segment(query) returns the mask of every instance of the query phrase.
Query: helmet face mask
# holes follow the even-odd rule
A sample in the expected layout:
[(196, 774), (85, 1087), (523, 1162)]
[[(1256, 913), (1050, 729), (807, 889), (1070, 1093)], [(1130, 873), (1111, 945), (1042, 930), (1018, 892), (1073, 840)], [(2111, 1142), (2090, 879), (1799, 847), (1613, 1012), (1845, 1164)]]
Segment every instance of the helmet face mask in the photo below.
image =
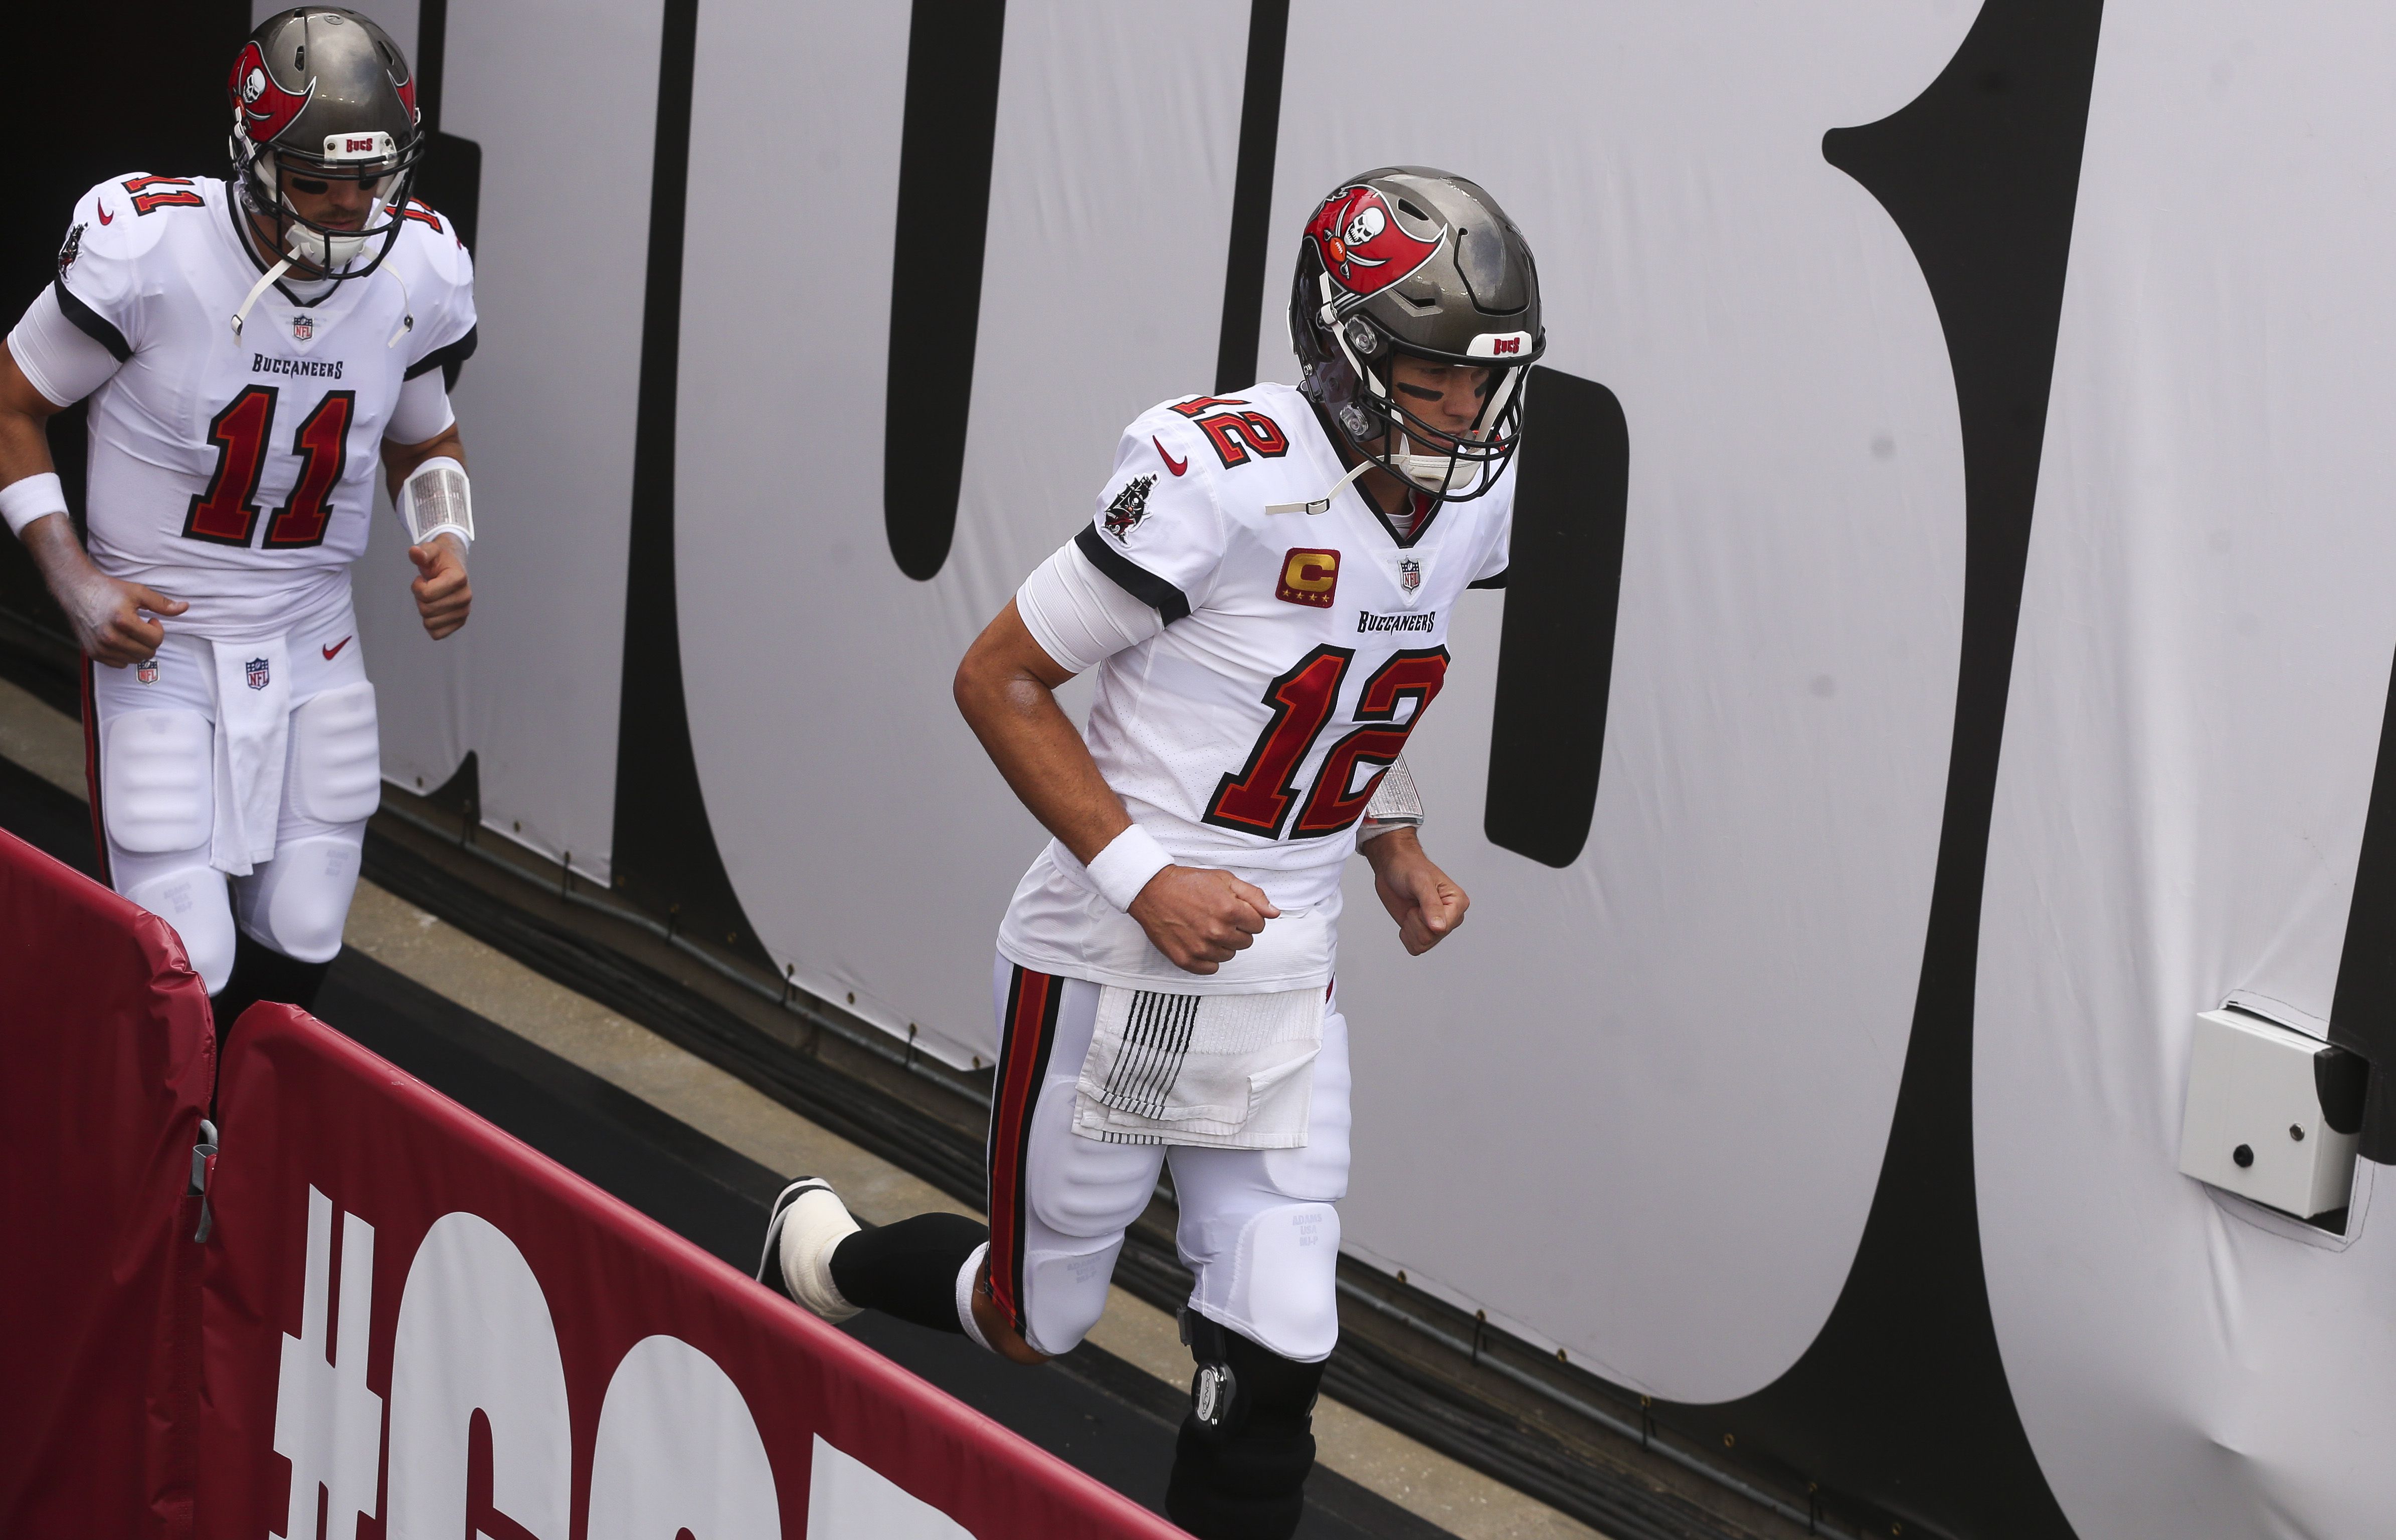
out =
[[(273, 246), (308, 276), (337, 284), (366, 275), (380, 264), (398, 237), (416, 169), (426, 145), (406, 59), (378, 25), (354, 12), (307, 7), (282, 13), (260, 25), (242, 47), (227, 83), (234, 119), (229, 145), (241, 207), (273, 232)], [(357, 227), (325, 222), (328, 209), (319, 204), (313, 219), (292, 196), (322, 197), (336, 182), (359, 186), (366, 206)]]
[[(1301, 390), (1322, 408), (1353, 454), (1407, 483), (1433, 502), (1468, 500), (1489, 492), (1510, 461), (1519, 437), (1526, 371), (1544, 351), (1536, 276), (1526, 243), (1487, 193), (1468, 180), (1425, 167), (1390, 167), (1351, 178), (1323, 201), (1306, 227), (1293, 287), (1289, 330), (1303, 368)], [(1407, 406), (1394, 376), (1401, 357), (1451, 368), (1485, 370), (1478, 412), (1461, 430), (1431, 421)]]

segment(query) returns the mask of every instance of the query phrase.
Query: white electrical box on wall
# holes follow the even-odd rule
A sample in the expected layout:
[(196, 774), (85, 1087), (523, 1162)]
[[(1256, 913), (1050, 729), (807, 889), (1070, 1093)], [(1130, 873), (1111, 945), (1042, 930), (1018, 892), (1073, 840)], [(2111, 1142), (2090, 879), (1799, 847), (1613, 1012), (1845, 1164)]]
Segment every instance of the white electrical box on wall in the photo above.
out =
[(2342, 1209), (2349, 1203), (2361, 1119), (2360, 1079), (2351, 1072), (2362, 1061), (2310, 1036), (2234, 1008), (2202, 1013), (2197, 1016), (2178, 1168), (2190, 1177), (2306, 1220)]

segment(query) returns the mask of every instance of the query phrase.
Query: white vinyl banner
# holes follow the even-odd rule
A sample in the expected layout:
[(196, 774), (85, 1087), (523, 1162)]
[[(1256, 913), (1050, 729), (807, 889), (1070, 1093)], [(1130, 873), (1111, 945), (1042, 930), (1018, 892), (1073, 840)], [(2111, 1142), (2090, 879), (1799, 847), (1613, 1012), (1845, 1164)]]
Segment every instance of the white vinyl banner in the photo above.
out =
[(2317, 1033), (2330, 1012), (2396, 640), (2396, 551), (2386, 504), (2396, 472), (2388, 252), (2396, 246), (2396, 115), (2382, 64), (2396, 49), (2396, 15), (2355, 5), (2258, 20), (2237, 5), (2114, 0), (2105, 14), (1990, 855), (1979, 968), (1974, 1120), (1981, 1225), (1993, 1319), (2017, 1407), (2055, 1493), (2083, 1535), (2147, 1540), (2382, 1534), (2396, 1510), (2396, 1465), (2387, 1457), (2396, 1361), (2396, 1231), (2363, 1162), (2344, 1238), (2212, 1193), (2176, 1170), (2194, 1019), (2237, 991)]
[[(1914, 258), (1877, 202), (1820, 155), (1824, 126), (1873, 121), (1917, 95), (1952, 53), (1971, 15), (1892, 4), (1776, 23), (1714, 7), (1523, 8), (1487, 24), (1538, 33), (1511, 85), (1466, 113), (1426, 113), (1404, 91), (1320, 90), (1309, 60), (1341, 57), (1343, 80), (1398, 80), (1445, 11), (1426, 2), (1358, 30), (1339, 7), (1298, 7), (1289, 43), (1261, 369), (1290, 376), (1282, 299), (1301, 217), (1343, 174), (1398, 159), (1477, 176), (1522, 222), (1541, 261), (1554, 365), (1612, 386), (1631, 420), (1632, 484), (1604, 778), (1587, 854), (1561, 873), (1489, 846), (1478, 831), (1499, 598), (1460, 616), (1448, 693), (1412, 751), (1432, 809), (1429, 841), (1480, 906), (1465, 935), (1426, 962), (1403, 960), (1370, 897), (1351, 894), (1342, 980), (1357, 1019), (1359, 1146), (1348, 1232), (1360, 1251), (1622, 1381), (1683, 1400), (1724, 1400), (1768, 1384), (1811, 1342), (1845, 1277), (1880, 1168), (1916, 988), (1951, 723), (1962, 580), (1961, 459), (1949, 362)], [(884, 548), (880, 464), (892, 202), (907, 36), (899, 13), (721, 5), (701, 10), (690, 195), (695, 232), (751, 188), (741, 148), (777, 133), (815, 147), (806, 196), (751, 203), (747, 241), (692, 240), (686, 260), (676, 520), (684, 666), (697, 764), (726, 867), (761, 939), (807, 986), (956, 1056), (992, 1058), (986, 951), (1009, 892), (1041, 840), (958, 720), (947, 688), (957, 657), (1029, 569), (1085, 520), (1123, 423), (1153, 401), (1211, 388), (1245, 38), (1219, 19), (1085, 3), (1008, 7), (971, 423), (907, 424), (927, 437), (965, 431), (968, 448), (954, 551), (929, 584), (900, 576)], [(806, 252), (787, 286), (727, 317), (763, 249)], [(1591, 1241), (1565, 1269), (1518, 1241), (1524, 1215)], [(1425, 1139), (1429, 1127), (1510, 1128), (1505, 1140)]]
[(405, 533), (385, 506), (353, 581), (382, 717), (384, 775), (409, 790), (437, 788), (471, 750), (477, 752), (484, 823), (604, 883), (609, 875), (635, 412), (646, 276), (661, 0), (611, 0), (596, 6), (512, 0), (449, 8), (441, 95), (441, 129), (478, 144), (483, 164), (474, 255), (480, 341), (453, 397), (473, 480), (479, 537), (469, 558), (475, 609), (467, 627), (437, 644), (423, 633), (410, 592)]
[[(987, 981), (997, 921), (1044, 835), (1000, 782), (951, 702), (950, 678), (965, 647), (1032, 568), (1086, 523), (1124, 424), (1146, 405), (1211, 385), (1245, 56), (1244, 27), (1218, 14), (1068, 0), (1007, 7), (971, 420), (907, 423), (924, 441), (965, 434), (965, 481), (953, 551), (935, 580), (913, 582), (895, 567), (883, 530), (885, 372), (928, 366), (921, 358), (887, 358), (896, 189), (908, 46), (906, 8), (724, 0), (699, 10), (675, 487), (682, 656), (695, 759), (726, 870), (762, 942), (802, 983), (962, 1065), (996, 1057)], [(805, 145), (803, 192), (759, 200), (750, 148), (773, 138)], [(711, 209), (738, 206), (742, 239), (710, 240)], [(760, 273), (777, 253), (790, 259), (787, 279)]]
[[(1447, 10), (1426, 0), (1361, 29), (1340, 6), (1296, 7), (1273, 211), (1277, 286), (1303, 214), (1343, 175), (1386, 160), (1435, 165), (1481, 179), (1524, 229), (1539, 261), (1551, 365), (1609, 385), (1629, 419), (1631, 484), (1604, 755), (1595, 819), (1581, 860), (1559, 872), (1491, 846), (1480, 835), (1498, 604), (1460, 615), (1446, 693), (1407, 751), (1431, 815), (1424, 843), (1475, 900), (1466, 929), (1425, 960), (1405, 959), (1357, 862), (1349, 890), (1339, 982), (1354, 1030), (1356, 1172), (1342, 1222), (1350, 1245), (1624, 1383), (1682, 1401), (1728, 1400), (1769, 1384), (1812, 1342), (1845, 1279), (1880, 1172), (1912, 1014), (1948, 763), (1963, 577), (1962, 465), (1950, 371), (1937, 316), (1909, 246), (1872, 195), (1822, 158), (1824, 129), (1878, 120), (1919, 94), (1955, 51), (1972, 11), (1881, 4), (1763, 13), (1733, 4), (1484, 10), (1474, 26), (1539, 38), (1468, 112), (1425, 113), (1404, 91), (1309, 91), (1296, 61), (1337, 56), (1354, 80), (1396, 80)], [(1455, 1127), (1507, 1131), (1487, 1140), (1428, 1136)], [(1266, 356), (1288, 365), (1278, 310)], [(1525, 1223), (1562, 1241), (1525, 1246)]]

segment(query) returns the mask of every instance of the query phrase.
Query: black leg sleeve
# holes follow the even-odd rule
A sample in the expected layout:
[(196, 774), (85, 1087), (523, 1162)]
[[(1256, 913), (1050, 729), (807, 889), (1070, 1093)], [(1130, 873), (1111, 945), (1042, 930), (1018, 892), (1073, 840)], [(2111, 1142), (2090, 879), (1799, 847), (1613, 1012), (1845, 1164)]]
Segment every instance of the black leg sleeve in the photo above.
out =
[(1303, 1484), (1315, 1459), (1310, 1417), (1325, 1365), (1285, 1360), (1251, 1339), (1191, 1313), (1184, 1317), (1200, 1367), (1196, 1402), (1180, 1428), (1165, 1506), (1168, 1517), (1200, 1540), (1287, 1540), (1298, 1527), (1303, 1508)]
[(262, 1000), (288, 1003), (312, 1011), (331, 963), (304, 963), (276, 951), (237, 930), (235, 962), (223, 989), (211, 998), (211, 1007), (220, 1049), (241, 1013)]
[(834, 1285), (847, 1301), (925, 1327), (963, 1334), (955, 1300), (955, 1281), (967, 1258), (990, 1238), (987, 1226), (962, 1215), (935, 1212), (849, 1236), (833, 1250), (830, 1265)]

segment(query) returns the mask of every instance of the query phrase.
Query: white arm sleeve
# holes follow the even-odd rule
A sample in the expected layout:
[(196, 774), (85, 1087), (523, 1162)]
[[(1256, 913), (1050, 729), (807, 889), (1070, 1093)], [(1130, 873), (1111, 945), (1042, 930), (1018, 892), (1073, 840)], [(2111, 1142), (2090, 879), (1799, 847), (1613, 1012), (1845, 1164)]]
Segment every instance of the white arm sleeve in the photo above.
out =
[(6, 339), (8, 351), (30, 383), (48, 401), (62, 407), (85, 398), (113, 376), (120, 365), (108, 349), (73, 324), (61, 310), (54, 287), (45, 286)]
[(1068, 542), (1030, 576), (1016, 594), (1018, 609), (1033, 638), (1058, 665), (1079, 675), (1112, 655), (1147, 640), (1163, 630), (1164, 619), (1153, 606), (1133, 596), (1098, 569), (1072, 542)]
[(457, 421), (446, 393), (442, 371), (431, 369), (405, 381), (384, 431), (385, 440), (402, 445), (421, 445), (441, 433)]

